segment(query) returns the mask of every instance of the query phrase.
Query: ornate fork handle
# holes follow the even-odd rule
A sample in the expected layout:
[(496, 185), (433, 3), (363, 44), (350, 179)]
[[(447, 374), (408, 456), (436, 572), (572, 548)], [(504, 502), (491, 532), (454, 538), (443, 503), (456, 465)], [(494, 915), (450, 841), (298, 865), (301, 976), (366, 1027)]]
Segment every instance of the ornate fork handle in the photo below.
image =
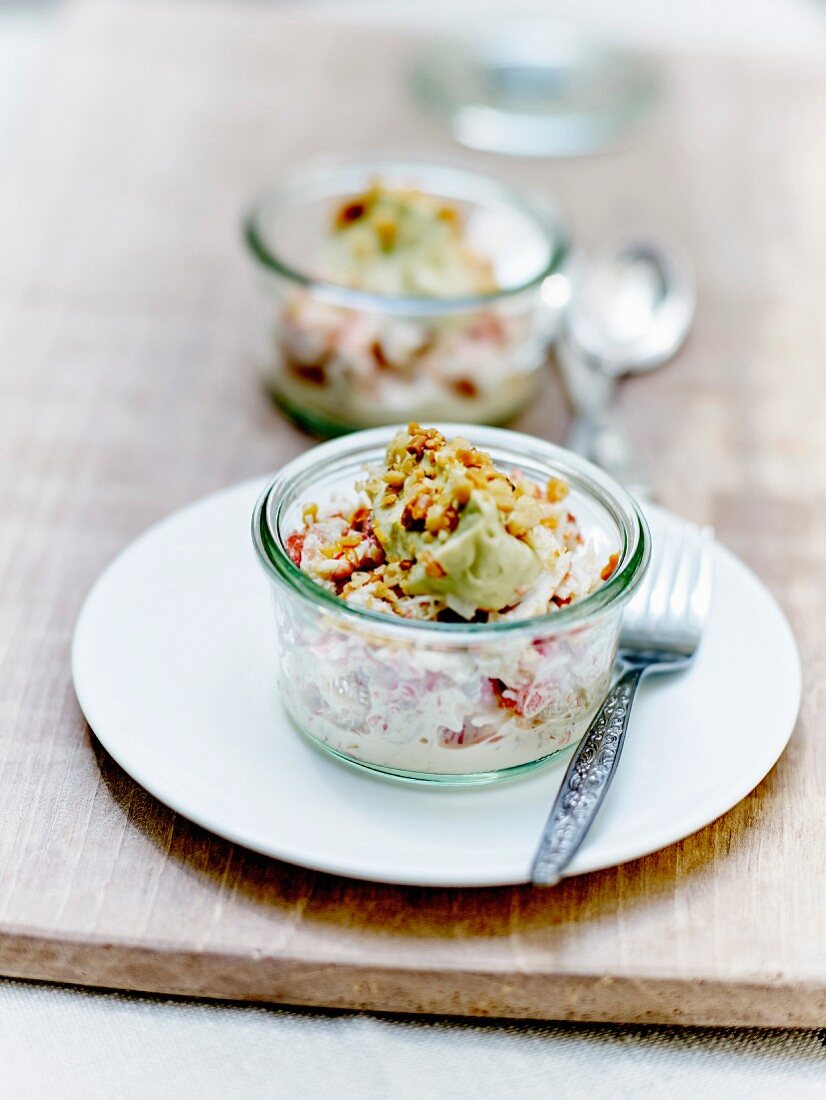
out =
[(535, 885), (555, 885), (581, 845), (590, 828), (613, 778), (620, 757), (636, 690), (648, 666), (634, 665), (624, 673), (610, 690), (574, 754), (548, 819), (532, 866), (531, 879)]

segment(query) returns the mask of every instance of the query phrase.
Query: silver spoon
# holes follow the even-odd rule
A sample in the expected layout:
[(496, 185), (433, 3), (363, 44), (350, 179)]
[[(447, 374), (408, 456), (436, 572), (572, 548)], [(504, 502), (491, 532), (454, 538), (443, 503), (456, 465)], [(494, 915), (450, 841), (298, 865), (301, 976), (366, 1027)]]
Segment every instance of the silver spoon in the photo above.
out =
[(637, 232), (618, 239), (601, 249), (576, 285), (558, 346), (558, 357), (575, 414), (566, 445), (598, 464), (633, 491), (648, 496), (647, 477), (613, 408), (617, 383), (623, 376), (651, 371), (674, 356), (686, 339), (696, 308), (696, 291), (692, 266), (680, 247), (657, 235)]

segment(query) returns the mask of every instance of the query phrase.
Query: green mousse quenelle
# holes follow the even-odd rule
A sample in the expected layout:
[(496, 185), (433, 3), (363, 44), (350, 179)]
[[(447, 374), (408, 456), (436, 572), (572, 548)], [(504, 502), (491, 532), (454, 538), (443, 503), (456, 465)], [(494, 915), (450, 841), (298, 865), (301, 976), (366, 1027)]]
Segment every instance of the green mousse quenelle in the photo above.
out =
[(473, 249), (466, 239), (461, 217), (457, 208), (432, 196), (410, 188), (385, 185), (377, 181), (366, 193), (353, 197), (340, 208), (324, 253), (322, 266), (326, 276), (343, 285), (371, 292), (440, 298), (492, 293), (497, 289), (490, 263)]
[(538, 576), (541, 566), (536, 553), (523, 541), (508, 533), (496, 504), (483, 490), (474, 490), (462, 511), (457, 525), (453, 531), (429, 543), (424, 540), (422, 532), (405, 530), (398, 514), (388, 527), (388, 546), (405, 546), (404, 557), (413, 562), (404, 588), (412, 595), (446, 595), (476, 610), (497, 611), (514, 604)]
[(544, 615), (587, 594), (609, 577), (617, 565), (618, 553), (600, 561), (592, 542), (584, 538), (569, 504), (567, 482), (553, 475), (541, 484), (516, 469), (507, 472), (496, 467), (491, 456), (462, 438), (446, 439), (439, 431), (412, 423), (392, 437), (381, 463), (368, 468), (351, 499), (337, 497), (325, 504), (305, 503), (300, 526), (287, 538), (287, 549), (295, 565), (348, 604), (404, 618), (448, 622), (487, 622)]
[(537, 579), (543, 565), (528, 536), (540, 519), (539, 505), (533, 493), (521, 488), (494, 467), (490, 457), (460, 438), (448, 442), (440, 433), (413, 425), (392, 440), (387, 450), (387, 468), (364, 486), (372, 505), (374, 529), (388, 559), (406, 565), (400, 585), (408, 595), (450, 596), (449, 604), (468, 613), (500, 611), (515, 604)]

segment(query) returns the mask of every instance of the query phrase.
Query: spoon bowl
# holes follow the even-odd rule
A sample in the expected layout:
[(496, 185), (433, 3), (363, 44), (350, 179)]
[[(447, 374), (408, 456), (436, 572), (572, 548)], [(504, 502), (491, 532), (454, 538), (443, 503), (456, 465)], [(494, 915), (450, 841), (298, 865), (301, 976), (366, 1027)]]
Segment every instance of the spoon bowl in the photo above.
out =
[(651, 371), (673, 357), (685, 341), (695, 312), (696, 288), (691, 265), (679, 245), (650, 233), (630, 233), (609, 243), (597, 253), (585, 276), (580, 292), (576, 295), (567, 319), (567, 340), (576, 352), (604, 372), (615, 377)]
[(614, 410), (615, 389), (622, 376), (650, 372), (672, 358), (685, 342), (695, 313), (696, 289), (692, 266), (680, 246), (648, 231), (626, 234), (603, 247), (588, 267), (575, 290), (556, 355), (571, 402), (573, 417), (567, 441), (568, 447), (600, 465), (639, 496), (651, 493), (644, 464), (640, 463)]

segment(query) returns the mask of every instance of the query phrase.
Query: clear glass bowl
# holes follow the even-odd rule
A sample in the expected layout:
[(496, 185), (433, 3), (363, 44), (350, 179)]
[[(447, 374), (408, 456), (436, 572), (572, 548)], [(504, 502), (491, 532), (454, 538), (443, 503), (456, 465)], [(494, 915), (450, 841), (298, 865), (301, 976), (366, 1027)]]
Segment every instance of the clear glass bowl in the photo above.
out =
[(622, 608), (639, 584), (649, 561), (649, 536), (645, 520), (630, 496), (604, 473), (568, 451), (534, 438), (496, 428), (438, 425), (447, 437), (461, 433), (491, 454), (500, 468), (517, 470), (542, 483), (553, 475), (569, 481), (571, 508), (602, 556), (620, 555), (615, 573), (587, 598), (533, 619), (482, 624), (412, 622), (354, 607), (324, 589), (294, 565), (285, 548), (286, 538), (301, 525), (302, 506), (309, 502), (326, 503), (335, 493), (351, 496), (366, 464), (380, 464), (394, 429), (373, 429), (318, 446), (287, 465), (262, 494), (253, 517), (253, 543), (272, 584), (277, 630), (277, 659), (282, 699), (296, 725), (321, 748), (345, 762), (407, 780), (457, 784), (486, 783), (531, 770), (580, 739), (609, 686), (616, 653)]
[[(559, 316), (548, 303), (556, 297), (554, 291), (569, 250), (567, 232), (553, 208), (480, 175), (445, 165), (380, 160), (302, 170), (255, 204), (244, 223), (245, 240), (260, 283), (263, 321), (262, 366), (271, 394), (301, 425), (325, 436), (408, 419), (501, 423), (516, 415), (531, 397)], [(365, 191), (377, 181), (411, 187), (446, 201), (460, 211), (468, 243), (492, 264), (499, 291), (470, 297), (454, 298), (376, 294), (327, 282), (315, 270), (336, 211), (350, 198)]]
[(480, 20), (473, 28), (435, 39), (425, 47), (412, 73), (413, 87), (419, 101), (448, 124), (455, 139), (466, 146), (491, 153), (524, 156), (577, 156), (601, 151), (633, 133), (661, 95), (659, 72), (649, 57), (597, 39), (577, 28), (554, 23), (544, 18)]

